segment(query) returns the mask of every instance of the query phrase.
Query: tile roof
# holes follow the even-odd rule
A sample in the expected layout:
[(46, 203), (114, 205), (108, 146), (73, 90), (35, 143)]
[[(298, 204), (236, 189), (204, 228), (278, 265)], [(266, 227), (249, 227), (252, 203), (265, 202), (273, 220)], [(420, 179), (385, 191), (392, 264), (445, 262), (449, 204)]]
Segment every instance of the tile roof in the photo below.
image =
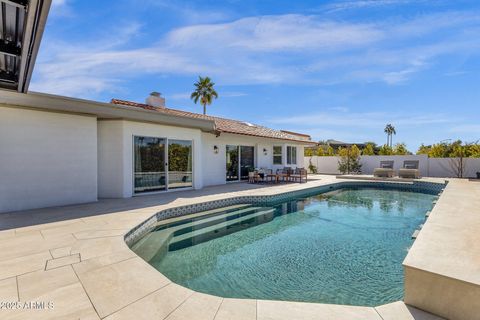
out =
[(145, 104), (116, 99), (112, 99), (110, 103), (117, 105), (129, 106), (155, 111), (169, 115), (192, 118), (209, 120), (215, 122), (216, 131), (220, 133), (222, 132), (236, 134), (269, 138), (293, 141), (307, 143), (313, 143), (308, 135), (298, 133), (276, 130), (246, 122), (200, 114), (162, 107), (155, 107)]

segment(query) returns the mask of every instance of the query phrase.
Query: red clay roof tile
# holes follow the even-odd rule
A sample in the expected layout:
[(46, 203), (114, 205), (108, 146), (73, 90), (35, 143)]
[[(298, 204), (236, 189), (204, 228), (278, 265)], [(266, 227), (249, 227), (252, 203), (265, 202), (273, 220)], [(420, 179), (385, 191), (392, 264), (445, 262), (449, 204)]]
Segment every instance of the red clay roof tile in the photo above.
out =
[(214, 121), (217, 131), (221, 132), (244, 135), (278, 139), (307, 143), (313, 143), (308, 135), (291, 132), (276, 130), (246, 122), (200, 114), (162, 107), (155, 107), (148, 105), (124, 100), (112, 99), (110, 103), (114, 104), (135, 107), (143, 109), (156, 111), (162, 113), (175, 116), (187, 117)]

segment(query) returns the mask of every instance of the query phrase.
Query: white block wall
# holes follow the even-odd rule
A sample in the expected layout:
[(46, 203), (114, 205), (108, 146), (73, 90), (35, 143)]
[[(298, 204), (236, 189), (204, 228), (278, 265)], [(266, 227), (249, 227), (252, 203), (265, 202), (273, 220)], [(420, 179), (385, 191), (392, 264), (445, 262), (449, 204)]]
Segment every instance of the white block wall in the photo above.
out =
[(95, 201), (97, 200), (97, 121), (95, 117), (39, 111), (1, 106), (0, 111), (0, 212), (4, 212)]
[[(394, 169), (397, 170), (402, 167), (405, 160), (419, 160), (419, 169), (422, 176), (427, 177), (440, 177), (447, 178), (456, 176), (452, 167), (452, 162), (457, 160), (450, 158), (429, 158), (424, 155), (408, 155), (406, 156), (361, 156), (362, 170), (361, 168), (363, 174), (373, 174), (373, 169), (379, 167), (380, 161), (389, 160), (394, 160)], [(305, 157), (305, 164), (307, 168), (311, 159), (313, 165), (317, 167), (318, 173), (329, 174), (341, 174), (338, 170), (338, 157), (322, 157), (315, 156), (311, 157)], [(476, 172), (480, 172), (480, 158), (465, 158), (465, 172), (464, 177), (476, 177)]]

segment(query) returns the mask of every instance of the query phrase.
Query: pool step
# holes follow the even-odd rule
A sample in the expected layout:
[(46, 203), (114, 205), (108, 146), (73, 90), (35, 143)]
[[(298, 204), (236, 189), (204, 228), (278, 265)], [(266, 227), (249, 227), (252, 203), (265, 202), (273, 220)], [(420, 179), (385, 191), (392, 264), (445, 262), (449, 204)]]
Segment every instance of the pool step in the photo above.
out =
[[(255, 210), (262, 207), (254, 207), (250, 204), (242, 204), (219, 208), (201, 212), (196, 214), (169, 219), (169, 222), (159, 226), (152, 232), (151, 232), (133, 246), (134, 250), (136, 250), (137, 254), (147, 261), (161, 260), (161, 259), (168, 250), (169, 241), (175, 232), (182, 229), (190, 227), (194, 225), (204, 223), (205, 221), (224, 220), (226, 216), (228, 216), (251, 210)], [(142, 245), (144, 242), (156, 244), (154, 245)], [(220, 214), (223, 212), (227, 214)], [(202, 218), (206, 216), (208, 218)]]
[(187, 215), (185, 215), (173, 218), (169, 218), (167, 223), (160, 221), (158, 223), (158, 228), (170, 227), (182, 224), (182, 221), (193, 219), (197, 219), (202, 217), (206, 217), (224, 212), (229, 212), (244, 208), (251, 207), (251, 204), (240, 204), (236, 205), (231, 206), (218, 208)]
[(226, 220), (228, 220), (229, 217), (241, 215), (241, 216), (249, 214), (251, 212), (257, 211), (263, 207), (249, 207), (240, 210), (236, 210), (219, 215), (217, 215), (193, 221), (189, 223), (183, 224), (175, 228), (173, 233), (175, 237), (186, 233), (205, 228), (206, 227), (217, 224)]
[[(172, 251), (181, 249), (185, 247), (204, 242), (216, 237), (215, 234), (222, 235), (228, 232), (231, 226), (240, 224), (245, 221), (256, 218), (266, 215), (271, 214), (273, 219), (274, 208), (263, 208), (266, 210), (260, 210), (256, 212), (246, 215), (241, 216), (237, 218), (225, 221), (183, 234), (173, 237), (170, 242), (169, 246), (169, 250)], [(272, 220), (268, 218), (265, 222)], [(236, 231), (232, 227), (232, 232)]]

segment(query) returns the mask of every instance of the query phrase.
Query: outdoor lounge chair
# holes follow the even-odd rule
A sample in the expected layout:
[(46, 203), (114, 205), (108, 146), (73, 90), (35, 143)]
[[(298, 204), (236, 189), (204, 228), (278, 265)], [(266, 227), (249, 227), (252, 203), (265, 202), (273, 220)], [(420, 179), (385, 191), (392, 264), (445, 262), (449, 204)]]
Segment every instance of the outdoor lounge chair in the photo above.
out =
[(374, 177), (385, 177), (390, 178), (394, 176), (394, 168), (393, 170), (394, 161), (380, 161), (380, 167), (374, 169)]
[(295, 173), (290, 174), (290, 177), (291, 181), (296, 181), (298, 180), (301, 184), (303, 179), (307, 182), (307, 170), (303, 168), (296, 168), (294, 172)]
[(417, 160), (405, 160), (404, 163), (403, 168), (399, 169), (398, 174), (399, 177), (403, 178), (407, 178), (416, 179), (420, 178), (420, 173), (418, 168), (419, 166), (419, 161)]

